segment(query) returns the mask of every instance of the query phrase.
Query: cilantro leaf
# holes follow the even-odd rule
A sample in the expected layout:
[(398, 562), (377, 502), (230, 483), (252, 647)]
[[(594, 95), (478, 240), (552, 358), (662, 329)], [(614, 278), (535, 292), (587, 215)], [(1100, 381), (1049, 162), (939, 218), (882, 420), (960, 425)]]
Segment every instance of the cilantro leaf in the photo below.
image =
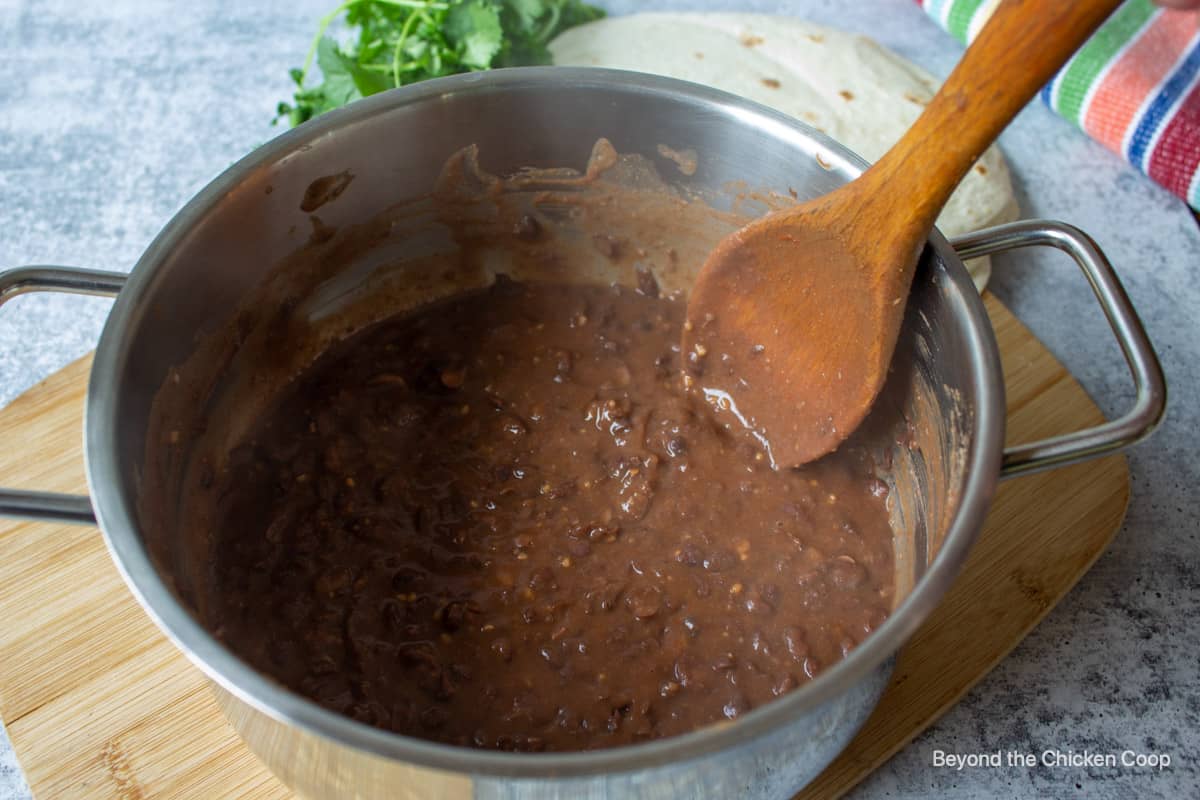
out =
[(391, 88), (384, 75), (364, 69), (351, 57), (341, 52), (334, 40), (328, 37), (323, 37), (318, 46), (317, 61), (324, 77), (324, 93), (329, 102), (335, 107), (349, 103), (353, 100)]
[[(278, 103), (276, 120), (285, 116), (293, 126), (322, 113), (371, 94), (435, 77), (502, 66), (515, 66), (551, 63), (547, 43), (562, 30), (605, 16), (603, 11), (580, 0), (346, 0), (322, 19), (303, 67), (289, 71), (295, 87), (291, 101)], [(354, 36), (340, 42), (325, 33), (339, 19)], [(309, 80), (314, 58), (323, 80), (315, 85)]]
[(536, 29), (538, 20), (546, 13), (547, 5), (543, 0), (510, 0), (507, 4), (513, 11), (521, 32), (526, 34), (533, 33)]
[(487, 0), (467, 0), (450, 9), (445, 26), (446, 37), (461, 49), (461, 62), (472, 69), (482, 70), (489, 68), (495, 55), (500, 52), (504, 41), (504, 33), (501, 26), (499, 10)]

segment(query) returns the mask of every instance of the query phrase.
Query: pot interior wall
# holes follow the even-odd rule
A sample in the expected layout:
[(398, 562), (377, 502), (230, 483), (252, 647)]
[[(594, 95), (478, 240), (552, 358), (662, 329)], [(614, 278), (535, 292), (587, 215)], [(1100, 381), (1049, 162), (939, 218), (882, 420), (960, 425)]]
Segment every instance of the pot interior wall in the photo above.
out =
[[(139, 509), (141, 535), (155, 563), (188, 607), (195, 609), (193, 585), (207, 567), (207, 542), (180, 542), (171, 535), (181, 486), (203, 469), (196, 456), (207, 447), (215, 454), (238, 421), (261, 403), (240, 382), (262, 367), (261, 354), (293, 350), (293, 342), (277, 337), (279, 322), (337, 333), (313, 307), (270, 292), (300, 251), (323, 271), (317, 290), (343, 283), (334, 300), (385, 275), (389, 291), (403, 285), (422, 261), (412, 253), (448, 244), (434, 229), (408, 229), (392, 220), (382, 241), (345, 259), (338, 235), (410, 202), (415, 209), (431, 191), (447, 159), (462, 148), (477, 144), (481, 167), (500, 176), (530, 166), (584, 168), (596, 140), (605, 137), (619, 152), (643, 155), (672, 190), (750, 214), (763, 209), (745, 194), (750, 186), (804, 199), (819, 196), (856, 175), (860, 167), (813, 135), (768, 112), (749, 116), (742, 104), (723, 104), (632, 85), (616, 92), (609, 78), (552, 87), (491, 91), (481, 78), (477, 89), (406, 101), (402, 95), (374, 98), (271, 143), (233, 168), (181, 215), (146, 254), (122, 303), (129, 305), (128, 327), (121, 338), (114, 419), (117, 462), (128, 471), (115, 480), (130, 506)], [(909, 593), (936, 554), (961, 499), (977, 407), (961, 297), (970, 282), (943, 252), (928, 251), (918, 273), (890, 383), (860, 435), (872, 442), (891, 492), (890, 504), (896, 537), (897, 604)], [(353, 177), (341, 195), (310, 213), (300, 208), (314, 179), (345, 173)], [(633, 280), (628, 266), (599, 262), (573, 266), (576, 279)], [(688, 176), (658, 152), (660, 145), (697, 151), (697, 170)], [(716, 241), (728, 228), (719, 225), (694, 233), (696, 248)], [(196, 350), (213, 344), (221, 356), (197, 370)]]

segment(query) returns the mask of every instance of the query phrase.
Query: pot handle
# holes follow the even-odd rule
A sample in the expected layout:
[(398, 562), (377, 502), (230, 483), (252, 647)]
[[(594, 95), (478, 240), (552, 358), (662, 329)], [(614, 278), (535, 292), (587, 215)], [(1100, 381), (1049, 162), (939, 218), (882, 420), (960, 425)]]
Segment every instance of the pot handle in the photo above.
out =
[[(37, 291), (58, 292), (115, 297), (126, 283), (127, 275), (122, 273), (66, 267), (28, 266), (0, 272), (0, 306), (19, 294)], [(88, 496), (0, 488), (0, 516), (6, 516), (94, 525), (96, 519)]]
[(1117, 340), (1133, 378), (1136, 394), (1132, 407), (1120, 418), (1086, 429), (1004, 449), (1001, 477), (1014, 476), (1086, 460), (1130, 446), (1148, 436), (1162, 420), (1166, 404), (1166, 385), (1159, 359), (1132, 304), (1111, 264), (1095, 242), (1084, 231), (1065, 223), (1046, 220), (1024, 220), (975, 232), (952, 240), (951, 244), (963, 260), (1031, 246), (1047, 246), (1059, 249), (1071, 256), (1087, 278)]

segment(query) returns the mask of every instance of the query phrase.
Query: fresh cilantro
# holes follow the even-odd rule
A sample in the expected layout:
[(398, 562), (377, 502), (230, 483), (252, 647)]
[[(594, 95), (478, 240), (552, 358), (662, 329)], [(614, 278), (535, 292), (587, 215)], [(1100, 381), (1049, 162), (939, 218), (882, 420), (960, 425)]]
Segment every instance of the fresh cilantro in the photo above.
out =
[[(291, 102), (279, 103), (277, 119), (285, 116), (293, 126), (324, 112), (381, 91), (435, 77), (490, 68), (550, 63), (548, 41), (565, 29), (600, 18), (605, 12), (580, 0), (346, 0), (322, 19), (302, 68), (289, 71), (296, 86)], [(340, 16), (356, 36), (348, 43), (340, 44), (325, 33)], [(309, 78), (314, 59), (321, 72), (322, 82), (312, 86)]]
[(456, 5), (449, 10), (446, 20), (445, 31), (449, 40), (462, 44), (461, 63), (470, 69), (483, 70), (490, 67), (494, 58), (501, 50), (504, 43), (504, 33), (501, 26), (499, 9), (493, 5), (480, 2), (465, 2)]

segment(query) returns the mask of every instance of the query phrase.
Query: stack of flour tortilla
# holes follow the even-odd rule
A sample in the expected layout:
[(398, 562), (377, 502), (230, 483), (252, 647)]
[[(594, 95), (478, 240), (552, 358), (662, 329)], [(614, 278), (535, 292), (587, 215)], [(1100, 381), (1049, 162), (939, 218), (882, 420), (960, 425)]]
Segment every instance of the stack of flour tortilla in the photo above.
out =
[[(934, 77), (867, 38), (787, 17), (736, 13), (646, 13), (605, 19), (566, 31), (549, 45), (556, 64), (601, 66), (642, 71), (705, 84), (771, 106), (826, 133), (867, 160), (878, 160), (915, 120), (938, 87)], [(1017, 218), (1018, 212), (1007, 167), (997, 147), (992, 147), (983, 155), (953, 195), (936, 223), (943, 234), (951, 237)], [(982, 290), (991, 272), (987, 258), (967, 263), (977, 286)]]

